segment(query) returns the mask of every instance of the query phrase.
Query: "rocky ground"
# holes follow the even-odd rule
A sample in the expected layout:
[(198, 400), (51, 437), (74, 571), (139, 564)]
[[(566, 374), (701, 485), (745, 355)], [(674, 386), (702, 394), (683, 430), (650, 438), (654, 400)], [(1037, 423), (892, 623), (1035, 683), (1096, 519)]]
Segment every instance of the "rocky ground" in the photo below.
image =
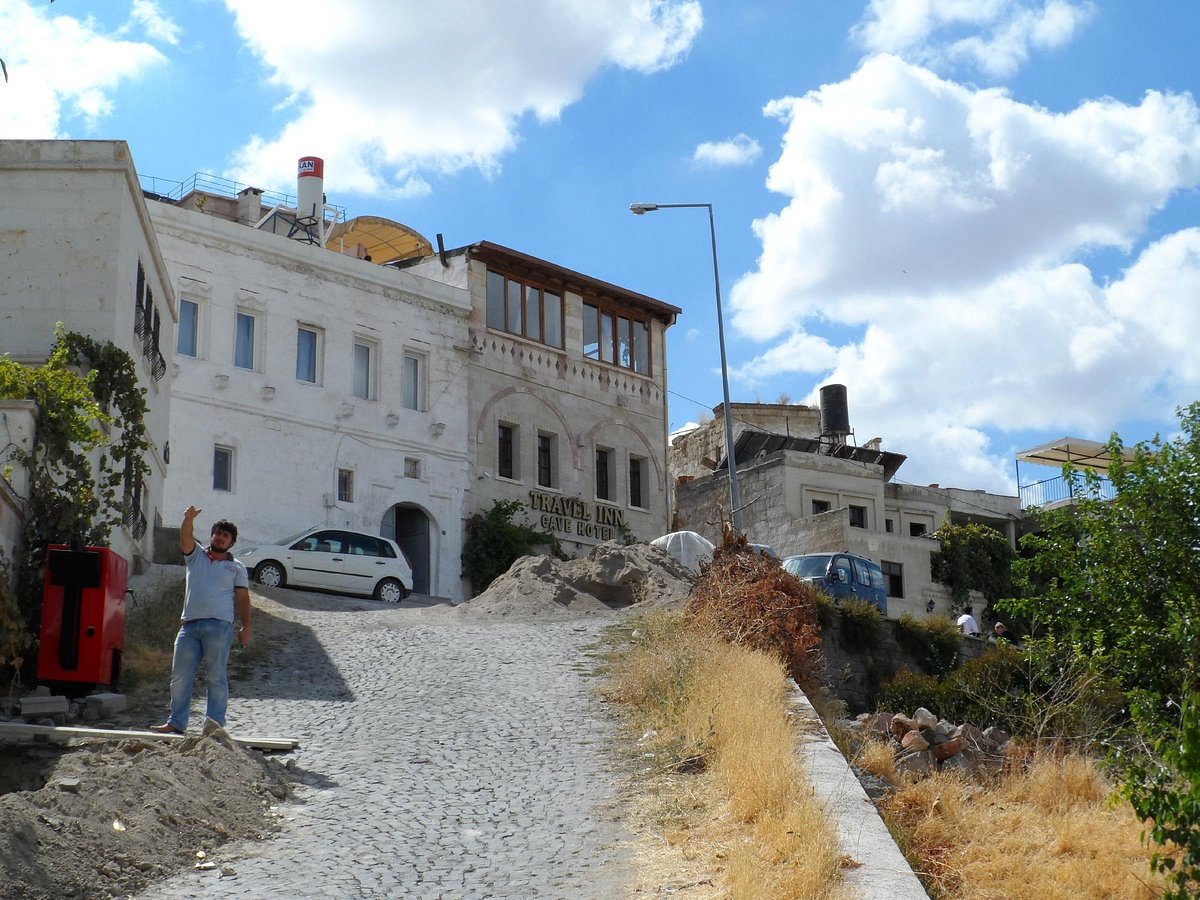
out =
[[(208, 858), (225, 842), (265, 837), (276, 827), (277, 805), (304, 774), (288, 764), (237, 746), (220, 730), (168, 743), (141, 739), (89, 741), (69, 748), (31, 743), (0, 743), (0, 898), (114, 897), (135, 894), (162, 877), (185, 868), (217, 866)], [(587, 616), (626, 606), (645, 608), (678, 605), (688, 596), (693, 576), (666, 554), (644, 545), (605, 544), (586, 559), (562, 562), (541, 558), (521, 560), (477, 599), (438, 614), (458, 618), (532, 621)], [(95, 727), (141, 728), (162, 718), (166, 686), (135, 697), (128, 710)], [(269, 640), (271, 634), (258, 630), (256, 640)]]

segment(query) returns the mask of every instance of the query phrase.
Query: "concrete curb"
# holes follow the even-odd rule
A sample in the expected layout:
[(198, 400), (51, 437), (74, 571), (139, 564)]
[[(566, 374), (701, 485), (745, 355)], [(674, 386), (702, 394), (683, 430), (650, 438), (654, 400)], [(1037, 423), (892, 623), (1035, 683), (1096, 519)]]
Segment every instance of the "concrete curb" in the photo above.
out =
[(856, 868), (845, 869), (845, 884), (859, 897), (869, 900), (928, 900), (928, 895), (891, 836), (871, 800), (867, 796), (842, 753), (838, 750), (804, 692), (793, 683), (788, 707), (801, 732), (797, 749), (804, 761), (817, 798), (826, 805), (836, 826), (841, 850), (860, 865)]

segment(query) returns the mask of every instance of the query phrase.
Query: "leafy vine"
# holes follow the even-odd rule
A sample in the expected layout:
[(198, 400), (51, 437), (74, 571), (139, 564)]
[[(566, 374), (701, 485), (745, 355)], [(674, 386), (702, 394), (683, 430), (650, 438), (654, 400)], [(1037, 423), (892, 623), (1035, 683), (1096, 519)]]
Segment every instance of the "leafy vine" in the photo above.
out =
[(952, 525), (946, 522), (933, 534), (940, 542), (940, 550), (931, 555), (931, 575), (933, 580), (947, 586), (956, 605), (960, 607), (967, 602), (971, 590), (979, 590), (987, 600), (990, 608), (995, 601), (1012, 594), (1012, 565), (1015, 553), (1004, 536), (994, 529), (980, 524)]
[(36, 404), (34, 444), (29, 448), (9, 447), (12, 464), (25, 467), (30, 477), (22, 547), (14, 559), (14, 590), (25, 633), (7, 634), (7, 655), (13, 655), (28, 643), (40, 620), (42, 576), (48, 545), (76, 540), (87, 545), (105, 545), (112, 529), (127, 517), (129, 503), (140, 496), (140, 487), (151, 471), (145, 456), (152, 446), (145, 425), (145, 391), (138, 383), (134, 359), (113, 344), (68, 331), (60, 322), (55, 331), (55, 343), (45, 364), (36, 367), (19, 364), (6, 355), (0, 358), (0, 399), (30, 399)]

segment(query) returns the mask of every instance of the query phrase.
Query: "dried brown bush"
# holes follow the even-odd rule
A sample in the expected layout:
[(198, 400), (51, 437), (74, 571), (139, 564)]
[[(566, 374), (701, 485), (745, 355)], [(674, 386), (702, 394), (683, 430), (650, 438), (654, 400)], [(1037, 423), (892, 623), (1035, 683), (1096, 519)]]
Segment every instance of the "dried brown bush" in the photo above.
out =
[(728, 538), (702, 573), (684, 609), (685, 620), (717, 635), (729, 642), (781, 656), (787, 665), (791, 676), (806, 690), (816, 687), (820, 661), (820, 630), (817, 618), (817, 597), (815, 589), (786, 572), (777, 560), (750, 550), (744, 537)]

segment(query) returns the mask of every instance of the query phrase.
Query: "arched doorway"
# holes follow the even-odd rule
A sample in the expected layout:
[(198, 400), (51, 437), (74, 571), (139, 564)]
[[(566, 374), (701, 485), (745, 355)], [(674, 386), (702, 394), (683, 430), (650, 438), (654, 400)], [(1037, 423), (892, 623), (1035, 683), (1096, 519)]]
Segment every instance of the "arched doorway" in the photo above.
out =
[(404, 504), (397, 504), (387, 511), (381, 524), (381, 535), (394, 539), (407, 556), (413, 571), (413, 592), (423, 594), (431, 594), (430, 531), (430, 518), (421, 508)]

